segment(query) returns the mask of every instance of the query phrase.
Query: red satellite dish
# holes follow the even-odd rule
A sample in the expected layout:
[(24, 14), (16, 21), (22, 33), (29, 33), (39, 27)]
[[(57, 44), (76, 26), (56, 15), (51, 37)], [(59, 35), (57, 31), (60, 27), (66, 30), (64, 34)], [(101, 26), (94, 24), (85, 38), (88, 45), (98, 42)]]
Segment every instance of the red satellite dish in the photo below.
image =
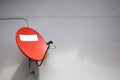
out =
[(33, 60), (40, 61), (38, 60), (43, 60), (44, 57), (48, 49), (48, 46), (43, 38), (38, 32), (31, 28), (27, 27), (23, 27), (19, 29), (16, 34), (16, 41), (20, 49), (24, 54), (25, 55), (29, 58)]

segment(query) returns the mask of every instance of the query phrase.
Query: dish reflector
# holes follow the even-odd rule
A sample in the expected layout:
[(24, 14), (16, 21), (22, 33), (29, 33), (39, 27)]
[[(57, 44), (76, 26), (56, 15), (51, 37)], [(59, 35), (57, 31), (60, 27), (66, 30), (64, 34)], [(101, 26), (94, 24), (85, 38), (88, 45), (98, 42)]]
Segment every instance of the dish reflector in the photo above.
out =
[(16, 33), (16, 41), (19, 48), (24, 54), (25, 55), (29, 58), (33, 59), (34, 60), (43, 60), (44, 57), (47, 51), (48, 47), (48, 45), (47, 45), (45, 40), (43, 38), (38, 32), (31, 28), (25, 27), (23, 27), (19, 29)]

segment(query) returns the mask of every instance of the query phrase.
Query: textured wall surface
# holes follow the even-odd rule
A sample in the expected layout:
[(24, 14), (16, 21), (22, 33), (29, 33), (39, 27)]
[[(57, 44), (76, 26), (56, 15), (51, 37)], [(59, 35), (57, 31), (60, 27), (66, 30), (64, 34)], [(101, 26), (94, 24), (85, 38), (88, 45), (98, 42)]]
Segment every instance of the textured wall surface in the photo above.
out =
[(34, 75), (29, 73), (28, 66), (28, 60), (17, 47), (15, 39), (15, 34), (18, 29), (23, 26), (27, 25), (25, 21), (21, 20), (0, 20), (0, 80), (120, 80), (120, 4), (120, 0), (0, 0), (0, 18), (13, 17), (17, 17), (24, 18), (28, 19), (29, 23), (29, 27), (31, 27), (37, 31), (43, 36), (46, 41), (52, 40), (57, 47), (55, 50), (50, 49), (48, 53), (47, 57), (41, 67), (37, 68), (36, 66), (36, 72)]

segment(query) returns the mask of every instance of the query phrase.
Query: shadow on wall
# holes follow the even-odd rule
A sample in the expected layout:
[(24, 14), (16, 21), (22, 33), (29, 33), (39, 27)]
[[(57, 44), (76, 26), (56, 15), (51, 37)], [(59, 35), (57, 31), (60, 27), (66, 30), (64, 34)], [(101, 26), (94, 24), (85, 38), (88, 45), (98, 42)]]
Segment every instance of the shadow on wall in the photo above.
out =
[(28, 63), (29, 60), (27, 58), (24, 60), (23, 61), (18, 68), (14, 74), (12, 78), (12, 80), (39, 80), (39, 69), (37, 68), (39, 68), (36, 64), (35, 69), (35, 73), (34, 74), (29, 72), (29, 61)]

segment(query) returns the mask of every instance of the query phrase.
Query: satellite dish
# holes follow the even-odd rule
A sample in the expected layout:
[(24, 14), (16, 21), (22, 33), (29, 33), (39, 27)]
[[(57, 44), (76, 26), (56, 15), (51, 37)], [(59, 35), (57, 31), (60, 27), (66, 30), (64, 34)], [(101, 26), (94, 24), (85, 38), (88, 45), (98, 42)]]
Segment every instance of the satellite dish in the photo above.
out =
[(24, 55), (31, 59), (36, 61), (40, 61), (44, 59), (45, 55), (46, 54), (49, 47), (46, 43), (46, 42), (43, 38), (38, 32), (31, 28), (27, 27), (23, 27), (19, 29), (16, 33), (16, 41), (19, 48), (23, 53)]

